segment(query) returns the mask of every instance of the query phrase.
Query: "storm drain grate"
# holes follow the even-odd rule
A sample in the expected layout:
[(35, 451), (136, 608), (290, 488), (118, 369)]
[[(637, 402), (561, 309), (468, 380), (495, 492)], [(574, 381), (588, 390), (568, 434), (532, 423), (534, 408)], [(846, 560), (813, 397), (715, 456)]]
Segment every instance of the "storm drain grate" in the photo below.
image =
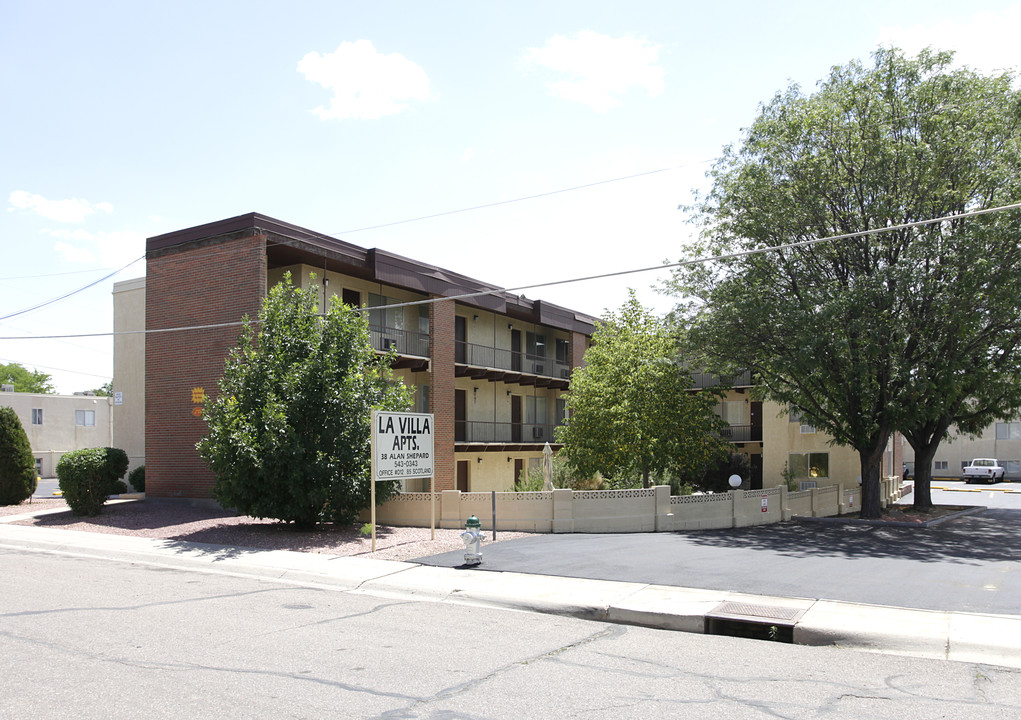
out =
[(794, 626), (804, 613), (803, 609), (787, 607), (735, 602), (723, 602), (704, 617), (704, 633), (708, 634), (792, 643)]

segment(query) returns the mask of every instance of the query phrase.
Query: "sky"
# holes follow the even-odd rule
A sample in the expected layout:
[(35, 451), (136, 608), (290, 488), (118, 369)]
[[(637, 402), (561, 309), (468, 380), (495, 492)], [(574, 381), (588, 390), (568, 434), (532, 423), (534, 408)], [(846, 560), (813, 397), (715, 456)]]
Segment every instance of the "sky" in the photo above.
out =
[[(145, 275), (145, 238), (251, 212), (437, 265), (509, 289), (656, 266), (676, 258), (697, 231), (684, 210), (725, 145), (739, 143), (760, 106), (793, 82), (810, 92), (833, 66), (864, 60), (881, 44), (914, 53), (926, 46), (956, 51), (958, 63), (986, 72), (1021, 67), (1021, 2), (860, 1), (690, 3), (677, 0), (468, 2), (315, 1), (81, 2), (4, 0), (0, 17), (0, 280), (0, 363), (16, 362), (50, 374), (59, 393), (96, 389), (112, 377), (112, 337), (43, 339), (37, 337), (112, 332), (112, 283)], [(668, 274), (661, 270), (520, 291), (596, 317), (622, 305), (632, 287), (646, 306), (665, 313), (672, 301), (654, 289)]]

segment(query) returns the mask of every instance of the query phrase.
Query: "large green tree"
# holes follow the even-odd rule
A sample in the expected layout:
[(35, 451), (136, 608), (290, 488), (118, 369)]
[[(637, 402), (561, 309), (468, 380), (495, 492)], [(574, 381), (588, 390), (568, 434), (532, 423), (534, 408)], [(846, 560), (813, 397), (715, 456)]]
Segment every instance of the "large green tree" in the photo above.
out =
[[(1001, 212), (979, 217), (961, 217), (969, 212), (1011, 204), (1019, 199), (1021, 98), (1012, 87), (1013, 75), (984, 76), (967, 69), (953, 69), (951, 54), (924, 51), (913, 59), (894, 49), (879, 49), (868, 67), (856, 61), (834, 69), (813, 95), (792, 86), (764, 106), (739, 147), (728, 147), (711, 172), (712, 190), (699, 197), (693, 210), (704, 231), (691, 256), (733, 254), (727, 259), (685, 267), (675, 274), (673, 290), (686, 298), (677, 313), (692, 323), (691, 350), (712, 369), (750, 368), (766, 396), (799, 410), (810, 423), (859, 452), (864, 516), (879, 516), (879, 464), (891, 433), (901, 429), (918, 451), (919, 504), (929, 504), (929, 465), (936, 446), (954, 424), (969, 430), (1018, 406), (1017, 375), (1021, 319), (1015, 307), (1021, 288), (1018, 212)], [(843, 235), (852, 237), (795, 247), (790, 244)], [(947, 216), (943, 222), (914, 225)]]
[(19, 363), (0, 364), (0, 384), (13, 384), (15, 392), (49, 394), (54, 392), (50, 375), (37, 370), (31, 372)]
[[(274, 518), (308, 528), (321, 521), (350, 522), (370, 503), (370, 410), (404, 410), (412, 403), (407, 387), (391, 375), (388, 357), (375, 354), (364, 315), (334, 298), (325, 314), (318, 311), (315, 291), (295, 288), (289, 275), (266, 296), (257, 322), (245, 327), (236, 349), (227, 358), (217, 397), (203, 412), (210, 431), (198, 444), (198, 451), (217, 476), (213, 495), (225, 506), (258, 518)], [(377, 492), (380, 502), (390, 494), (390, 483)]]
[(691, 376), (677, 361), (677, 344), (666, 325), (641, 306), (633, 294), (618, 312), (609, 312), (597, 323), (583, 366), (573, 371), (570, 390), (566, 397), (568, 418), (557, 430), (558, 441), (565, 444), (560, 454), (577, 476), (589, 477), (598, 473), (615, 481), (640, 480), (648, 488), (652, 477), (669, 473), (692, 474), (724, 456), (729, 445), (718, 437), (723, 422), (714, 412), (720, 398), (712, 392), (693, 393)]

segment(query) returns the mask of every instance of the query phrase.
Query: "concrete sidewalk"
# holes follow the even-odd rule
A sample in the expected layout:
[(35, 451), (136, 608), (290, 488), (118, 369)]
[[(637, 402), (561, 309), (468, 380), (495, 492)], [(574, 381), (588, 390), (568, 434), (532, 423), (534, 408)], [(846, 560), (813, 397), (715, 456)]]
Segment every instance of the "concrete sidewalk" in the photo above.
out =
[(262, 551), (233, 547), (13, 525), (8, 523), (26, 516), (8, 516), (0, 524), (0, 548), (93, 557), (201, 572), (234, 574), (374, 596), (464, 604), (570, 616), (584, 619), (700, 633), (709, 625), (755, 623), (759, 626), (791, 628), (794, 644), (829, 645), (875, 652), (1021, 668), (1021, 616), (931, 611), (855, 603), (760, 595), (641, 583), (465, 569), (286, 551)]

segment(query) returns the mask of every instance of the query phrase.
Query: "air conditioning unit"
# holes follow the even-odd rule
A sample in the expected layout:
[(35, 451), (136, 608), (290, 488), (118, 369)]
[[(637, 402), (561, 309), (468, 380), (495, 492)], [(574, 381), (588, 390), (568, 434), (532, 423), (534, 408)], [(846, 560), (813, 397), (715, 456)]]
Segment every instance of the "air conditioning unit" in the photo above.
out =
[(397, 350), (397, 343), (395, 339), (389, 338), (382, 338), (382, 348), (387, 351), (392, 349)]
[(533, 367), (533, 372), (536, 374), (540, 374), (544, 372), (544, 365), (540, 364), (534, 364)]
[(9, 392), (14, 393), (14, 385), (8, 384), (2, 384), (0, 387), (0, 392)]
[(571, 373), (570, 369), (565, 368), (561, 370), (561, 377), (567, 379), (571, 378), (570, 377)]
[(537, 427), (533, 427), (533, 439), (542, 439), (544, 436), (544, 428), (536, 426)]
[(799, 486), (800, 490), (803, 491), (817, 488), (817, 481), (800, 481)]

